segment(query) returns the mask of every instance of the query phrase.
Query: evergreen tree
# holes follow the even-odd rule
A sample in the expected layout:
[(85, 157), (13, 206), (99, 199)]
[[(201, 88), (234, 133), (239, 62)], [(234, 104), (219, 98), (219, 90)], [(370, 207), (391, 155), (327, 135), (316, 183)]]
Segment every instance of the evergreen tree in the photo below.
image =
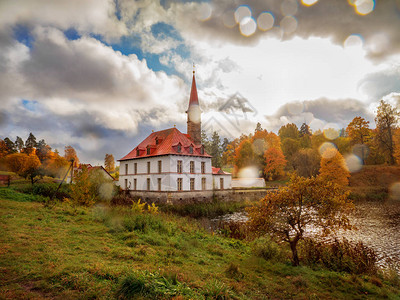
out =
[(212, 155), (212, 165), (215, 167), (221, 167), (221, 162), (222, 150), (221, 143), (219, 135), (217, 131), (214, 131), (211, 139), (210, 146), (210, 150), (209, 154)]
[(37, 143), (36, 138), (32, 133), (30, 133), (25, 143), (25, 148), (35, 148), (37, 147)]
[(43, 138), (42, 140), (39, 141), (37, 145), (36, 154), (41, 162), (43, 163), (46, 159), (50, 158), (51, 152), (51, 148), (50, 146), (46, 144), (46, 143)]
[(262, 126), (261, 128), (261, 123), (258, 122), (256, 125), (255, 132), (256, 133), (263, 130)]
[(299, 131), (300, 136), (302, 137), (306, 135), (310, 136), (311, 135), (311, 131), (309, 127), (306, 123), (303, 123), (301, 126), (301, 127)]
[(4, 140), (5, 146), (6, 144), (7, 153), (10, 154), (11, 154), (16, 152), (16, 148), (14, 142), (12, 142), (7, 136)]
[(17, 136), (16, 139), (15, 143), (16, 149), (19, 152), (21, 152), (24, 147), (24, 143), (21, 137)]

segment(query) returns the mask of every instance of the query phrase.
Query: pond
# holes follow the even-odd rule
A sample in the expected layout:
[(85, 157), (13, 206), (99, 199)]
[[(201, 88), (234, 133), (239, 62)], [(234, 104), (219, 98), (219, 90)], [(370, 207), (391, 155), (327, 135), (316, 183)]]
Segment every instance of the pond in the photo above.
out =
[[(400, 201), (387, 201), (382, 203), (374, 202), (364, 202), (356, 204), (354, 213), (350, 217), (352, 224), (356, 226), (357, 230), (340, 230), (334, 235), (340, 239), (344, 237), (353, 242), (361, 241), (366, 245), (374, 249), (378, 256), (378, 265), (385, 267), (390, 266), (400, 272)], [(215, 230), (222, 221), (236, 221), (243, 222), (247, 220), (246, 214), (242, 212), (225, 215), (212, 220), (207, 226), (211, 229)], [(319, 232), (309, 228), (308, 235), (318, 238)]]

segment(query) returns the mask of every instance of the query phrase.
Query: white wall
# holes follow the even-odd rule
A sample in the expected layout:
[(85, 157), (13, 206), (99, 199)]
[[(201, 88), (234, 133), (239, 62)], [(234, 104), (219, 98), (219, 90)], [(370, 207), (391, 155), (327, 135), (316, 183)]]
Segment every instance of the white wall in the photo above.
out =
[(264, 178), (243, 178), (239, 179), (233, 179), (232, 182), (232, 187), (235, 188), (241, 188), (260, 187), (266, 187), (265, 181)]
[(232, 183), (231, 185), (232, 179), (232, 175), (230, 174), (215, 174), (212, 176), (213, 178), (214, 189), (221, 189), (220, 180), (222, 177), (223, 179), (223, 189), (231, 189), (232, 187)]
[[(136, 177), (137, 183), (137, 190), (147, 190), (147, 179), (150, 178), (150, 191), (158, 191), (158, 178), (161, 178), (161, 191), (177, 191), (177, 179), (182, 177), (182, 191), (190, 191), (190, 178), (195, 178), (195, 190), (202, 190), (202, 178), (206, 178), (206, 190), (212, 190), (213, 186), (212, 177), (211, 158), (174, 155), (165, 155), (167, 156), (162, 156), (129, 160), (120, 162), (120, 169), (119, 184), (121, 188), (126, 189), (125, 181), (126, 179), (130, 190), (134, 190), (134, 180)], [(177, 161), (182, 160), (182, 174), (177, 174)], [(190, 172), (190, 161), (194, 161), (195, 167), (195, 171), (192, 175)], [(201, 174), (201, 162), (205, 162), (205, 174)], [(158, 173), (158, 161), (162, 160), (162, 168), (161, 173)], [(147, 162), (150, 162), (150, 175), (147, 171)], [(134, 174), (134, 163), (137, 163), (137, 174)], [(128, 165), (128, 173), (126, 173), (125, 165)]]

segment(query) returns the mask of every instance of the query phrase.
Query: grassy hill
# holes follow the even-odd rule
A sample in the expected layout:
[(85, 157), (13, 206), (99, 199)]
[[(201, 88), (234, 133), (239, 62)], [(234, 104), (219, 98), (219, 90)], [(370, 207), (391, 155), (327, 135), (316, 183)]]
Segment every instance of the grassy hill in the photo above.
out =
[(37, 299), (48, 298), (63, 299), (90, 298), (108, 299), (112, 298), (175, 299), (321, 299), (348, 299), (381, 298), (398, 299), (400, 292), (398, 277), (388, 278), (377, 275), (355, 275), (333, 272), (322, 268), (292, 267), (287, 259), (265, 259), (257, 255), (251, 243), (228, 238), (207, 232), (193, 220), (161, 213), (156, 215), (135, 213), (126, 208), (111, 208), (99, 205), (90, 209), (72, 207), (65, 203), (58, 204), (52, 208), (47, 208), (38, 202), (38, 196), (24, 194), (2, 187), (0, 193), (0, 299)]
[(387, 199), (391, 196), (395, 196), (391, 193), (391, 189), (396, 182), (400, 182), (400, 166), (384, 166), (378, 165), (376, 166), (364, 166), (362, 170), (356, 173), (352, 173), (349, 181), (349, 185), (352, 192), (352, 197), (356, 200), (369, 200), (373, 201), (375, 200), (382, 201)]

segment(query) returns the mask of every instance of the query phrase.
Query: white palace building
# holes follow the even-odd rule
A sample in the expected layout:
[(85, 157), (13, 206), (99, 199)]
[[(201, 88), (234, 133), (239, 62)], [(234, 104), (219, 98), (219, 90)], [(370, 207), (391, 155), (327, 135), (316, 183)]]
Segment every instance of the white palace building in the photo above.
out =
[(187, 112), (187, 134), (181, 132), (175, 127), (152, 133), (130, 152), (120, 160), (120, 169), (119, 184), (122, 189), (129, 191), (133, 194), (145, 198), (149, 195), (160, 200), (159, 196), (164, 192), (176, 192), (182, 196), (183, 192), (193, 192), (190, 197), (204, 190), (208, 195), (210, 191), (231, 189), (232, 174), (225, 172), (218, 168), (211, 167), (211, 156), (207, 154), (201, 142), (201, 112), (199, 104), (194, 71), (193, 76), (189, 103)]

